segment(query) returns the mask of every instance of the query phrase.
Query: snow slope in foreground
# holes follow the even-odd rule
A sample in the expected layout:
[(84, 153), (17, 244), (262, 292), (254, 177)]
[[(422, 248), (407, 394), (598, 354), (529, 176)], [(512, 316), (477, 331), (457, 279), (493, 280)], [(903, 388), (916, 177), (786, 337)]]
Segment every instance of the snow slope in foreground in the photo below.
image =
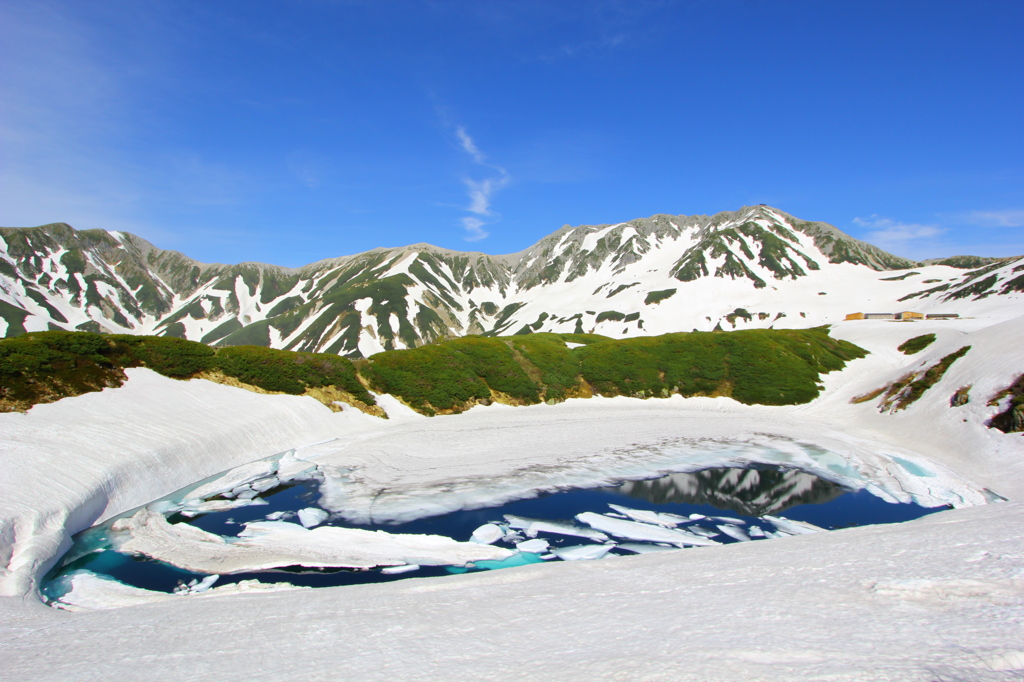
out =
[[(642, 678), (647, 679), (1012, 679), (1024, 665), (1024, 524), (1024, 438), (987, 429), (983, 422), (999, 409), (984, 403), (1020, 373), (1024, 319), (981, 328), (976, 321), (921, 323), (859, 322), (839, 326), (833, 333), (870, 349), (873, 354), (825, 378), (825, 394), (811, 405), (788, 407), (743, 406), (727, 399), (598, 399), (522, 408), (494, 405), (454, 417), (421, 418), (382, 398), (393, 419), (386, 422), (357, 413), (334, 414), (312, 399), (258, 395), (201, 381), (177, 382), (133, 369), (126, 386), (0, 416), (0, 535), (4, 549), (0, 617), (0, 654), (6, 674), (18, 679), (97, 678), (130, 669), (141, 677), (211, 679), (220, 677), (406, 679), (538, 677), (544, 679)], [(365, 510), (395, 514), (427, 497), (438, 505), (510, 492), (509, 481), (544, 487), (606, 476), (610, 464), (655, 472), (689, 447), (746, 444), (767, 438), (777, 443), (814, 444), (898, 482), (913, 484), (891, 457), (921, 466), (935, 477), (967, 492), (988, 486), (1012, 502), (955, 510), (899, 526), (871, 527), (796, 538), (578, 564), (546, 565), (473, 575), (366, 586), (168, 601), (101, 612), (66, 614), (39, 605), (33, 591), (41, 575), (66, 547), (69, 534), (231, 466), (295, 447), (317, 463), (353, 469), (336, 491), (357, 503), (388, 487), (384, 506)], [(965, 344), (973, 347), (919, 402), (896, 414), (881, 414), (873, 402), (851, 405), (849, 399), (883, 385), (919, 364), (928, 365)], [(933, 331), (939, 339), (923, 353), (907, 358), (893, 349), (909, 337)], [(970, 404), (951, 409), (948, 396), (967, 383), (974, 385)], [(447, 501), (436, 492), (454, 488), (460, 495)]]

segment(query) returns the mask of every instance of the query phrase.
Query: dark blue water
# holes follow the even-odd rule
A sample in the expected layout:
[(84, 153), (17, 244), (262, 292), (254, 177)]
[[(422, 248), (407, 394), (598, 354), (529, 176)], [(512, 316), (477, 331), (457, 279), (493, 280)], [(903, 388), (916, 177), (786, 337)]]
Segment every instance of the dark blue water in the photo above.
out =
[[(763, 514), (781, 515), (829, 529), (911, 520), (942, 509), (889, 503), (866, 491), (849, 491), (834, 483), (802, 472), (767, 467), (755, 470), (714, 469), (688, 474), (675, 474), (648, 481), (627, 482), (615, 488), (573, 489), (513, 502), (494, 508), (460, 511), (392, 525), (377, 524), (355, 525), (332, 517), (325, 525), (400, 533), (443, 535), (466, 542), (476, 528), (489, 522), (504, 523), (504, 514), (540, 519), (571, 521), (580, 512), (610, 513), (609, 504), (688, 516), (694, 514), (741, 519), (750, 525), (773, 531), (773, 526), (759, 517)], [(141, 588), (169, 592), (181, 584), (205, 577), (157, 561), (126, 555), (108, 549), (86, 555), (60, 566), (54, 577), (84, 568)], [(272, 512), (292, 512), (315, 505), (319, 497), (317, 481), (308, 481), (266, 492), (263, 497), (269, 504), (207, 514), (189, 519), (177, 514), (170, 517), (171, 523), (188, 523), (217, 535), (236, 536), (246, 522), (263, 520)], [(447, 567), (424, 567), (414, 572), (389, 576), (375, 570), (293, 568), (221, 576), (216, 586), (251, 579), (313, 587), (361, 584), (463, 572), (467, 569)], [(540, 533), (554, 547), (588, 544), (583, 538)], [(722, 534), (714, 539), (725, 544), (736, 541)], [(631, 554), (617, 548), (612, 554)], [(80, 536), (100, 531), (91, 528)], [(522, 555), (538, 562), (537, 555)], [(713, 529), (715, 520), (703, 524)], [(79, 545), (89, 545), (78, 536)]]

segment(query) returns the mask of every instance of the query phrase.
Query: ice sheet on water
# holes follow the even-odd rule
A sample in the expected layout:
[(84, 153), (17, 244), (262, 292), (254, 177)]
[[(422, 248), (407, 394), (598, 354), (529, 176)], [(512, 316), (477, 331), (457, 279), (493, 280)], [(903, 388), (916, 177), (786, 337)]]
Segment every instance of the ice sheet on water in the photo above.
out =
[(552, 554), (565, 561), (588, 560), (594, 560), (603, 558), (616, 545), (612, 544), (597, 545), (599, 544), (588, 544), (586, 545), (576, 545), (556, 548), (552, 548)]
[(622, 520), (591, 512), (585, 512), (577, 515), (576, 519), (596, 529), (616, 536), (639, 541), (662, 542), (680, 546), (688, 545), (701, 546), (720, 544), (712, 539), (675, 529), (670, 529), (639, 522)]
[(406, 565), (387, 567), (380, 569), (380, 573), (388, 575), (401, 574), (420, 570), (421, 566), (417, 564), (410, 564)]
[(662, 526), (670, 528), (678, 526), (683, 521), (683, 517), (673, 514), (668, 514), (647, 510), (640, 510), (609, 503), (609, 507), (618, 512), (635, 521)]
[(231, 469), (215, 479), (199, 486), (188, 492), (188, 498), (205, 499), (246, 486), (252, 482), (274, 475), (277, 469), (277, 461), (271, 458), (248, 463)]
[(751, 537), (743, 529), (731, 524), (718, 524), (716, 527), (723, 533), (739, 541), (750, 541)]
[(680, 548), (672, 546), (670, 547), (655, 544), (639, 543), (619, 543), (616, 548), (632, 552), (637, 554), (654, 553), (669, 551), (676, 551)]
[(268, 505), (266, 501), (258, 497), (254, 497), (250, 499), (222, 500), (216, 500), (200, 501), (196, 499), (190, 499), (185, 501), (180, 508), (180, 512), (183, 516), (192, 517), (203, 514), (221, 512), (247, 506), (251, 506)]
[(225, 538), (186, 524), (170, 524), (163, 515), (142, 509), (132, 517), (118, 520), (111, 527), (111, 538), (119, 552), (142, 554), (194, 572), (229, 574), (292, 566), (369, 568), (409, 564), (432, 565), (464, 565), (469, 562), (506, 559), (514, 554), (511, 550), (468, 542), (461, 543), (444, 536), (400, 534), (325, 526), (307, 529), (298, 524), (281, 521), (249, 522), (238, 538)]
[(521, 552), (525, 552), (542, 553), (549, 548), (549, 541), (539, 538), (518, 542), (515, 547)]
[(523, 530), (531, 539), (541, 532), (586, 538), (600, 542), (608, 541), (608, 536), (601, 532), (566, 522), (533, 519), (508, 514), (504, 515), (511, 528)]
[(764, 515), (763, 518), (771, 523), (780, 531), (786, 534), (793, 535), (812, 534), (822, 532), (827, 532), (825, 529), (806, 522), (799, 521), (768, 515)]

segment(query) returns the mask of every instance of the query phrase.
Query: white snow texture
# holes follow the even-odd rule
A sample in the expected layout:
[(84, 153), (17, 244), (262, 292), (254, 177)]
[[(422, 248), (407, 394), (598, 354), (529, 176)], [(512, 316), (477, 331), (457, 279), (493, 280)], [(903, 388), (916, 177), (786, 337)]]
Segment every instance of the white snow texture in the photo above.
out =
[[(1024, 369), (1024, 319), (985, 302), (977, 316), (954, 321), (838, 321), (831, 332), (872, 352), (824, 378), (822, 396), (806, 406), (744, 406), (728, 398), (572, 400), (558, 405), (477, 407), (459, 416), (421, 418), (390, 397), (379, 401), (393, 418), (385, 421), (352, 411), (335, 414), (311, 398), (260, 395), (199, 380), (176, 382), (144, 369), (129, 370), (125, 386), (34, 407), (26, 414), (0, 414), (0, 676), (13, 680), (163, 679), (556, 680), (1014, 680), (1024, 674), (1024, 437), (987, 428), (986, 422), (1006, 405), (986, 402)], [(709, 542), (679, 529), (671, 516), (580, 514), (579, 523), (544, 529), (608, 543), (558, 548), (567, 560), (486, 572), (325, 589), (203, 584), (160, 597), (84, 572), (72, 575), (75, 613), (48, 608), (38, 598), (39, 581), (70, 544), (70, 535), (223, 471), (293, 449), (272, 467), (261, 461), (200, 485), (181, 506), (201, 513), (200, 493), (237, 490), (239, 499), (218, 504), (259, 503), (257, 487), (318, 471), (329, 512), (351, 520), (395, 520), (499, 503), (538, 491), (758, 461), (817, 471), (890, 499), (956, 507), (913, 522), (826, 532), (782, 523), (782, 539), (678, 550), (629, 542), (648, 539), (680, 546)], [(416, 566), (504, 558), (510, 551), (491, 545), (501, 528), (483, 526), (467, 544), (420, 538), (415, 549), (335, 538), (342, 529), (321, 526), (325, 514), (302, 510), (296, 520), (250, 523), (241, 551), (222, 556), (208, 547), (187, 555), (215, 574), (274, 564), (323, 537), (308, 565), (392, 565), (414, 577)], [(973, 346), (916, 404), (894, 414), (852, 400), (965, 346)], [(131, 535), (130, 542), (197, 544), (202, 538), (171, 537), (157, 519), (141, 514), (120, 524), (154, 524), (152, 534)], [(908, 337), (931, 332), (939, 338), (922, 353), (908, 357), (895, 350)], [(509, 524), (529, 538), (537, 520), (510, 517)], [(725, 519), (706, 522), (736, 537), (747, 531)], [(970, 403), (951, 408), (950, 395), (970, 384)], [(638, 556), (594, 558), (617, 543)], [(521, 549), (543, 553), (547, 543), (530, 540)], [(986, 504), (986, 487), (1010, 501)]]

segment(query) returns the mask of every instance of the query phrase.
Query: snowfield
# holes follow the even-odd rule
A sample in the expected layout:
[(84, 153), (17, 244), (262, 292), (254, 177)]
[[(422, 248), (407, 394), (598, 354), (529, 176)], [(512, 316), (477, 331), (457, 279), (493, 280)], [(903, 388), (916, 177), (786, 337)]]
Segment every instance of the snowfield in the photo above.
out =
[[(836, 323), (831, 332), (872, 352), (824, 378), (823, 396), (806, 406), (745, 406), (726, 398), (573, 400), (557, 405), (477, 407), (459, 416), (424, 418), (385, 395), (378, 400), (391, 417), (387, 422), (352, 410), (336, 414), (311, 398), (259, 395), (199, 380), (179, 382), (136, 368), (122, 387), (0, 416), (0, 665), (5, 679), (33, 680), (130, 678), (135, 679), (374, 679), (917, 680), (1009, 680), (1024, 677), (1024, 439), (984, 426), (1001, 408), (986, 402), (1024, 371), (1024, 317), (978, 317), (974, 319), (911, 322), (861, 321)], [(753, 461), (787, 463), (891, 498), (958, 507), (913, 522), (594, 561), (555, 562), (466, 575), (324, 589), (268, 590), (242, 585), (156, 600), (140, 592), (81, 581), (94, 609), (71, 613), (43, 606), (37, 594), (41, 577), (70, 545), (69, 535), (229, 468), (292, 449), (291, 472), (314, 465), (328, 477), (326, 506), (355, 519), (402, 519), (428, 508), (437, 512), (498, 502), (538, 490)], [(879, 411), (878, 401), (849, 402), (969, 344), (972, 348), (918, 402), (895, 414)], [(922, 353), (907, 357), (894, 349), (906, 339), (932, 331), (938, 339)], [(293, 524), (267, 525), (282, 545), (320, 532)], [(234, 485), (268, 473), (256, 465), (208, 486)], [(950, 396), (969, 384), (971, 402), (951, 408)], [(472, 551), (497, 551), (480, 543)]]

